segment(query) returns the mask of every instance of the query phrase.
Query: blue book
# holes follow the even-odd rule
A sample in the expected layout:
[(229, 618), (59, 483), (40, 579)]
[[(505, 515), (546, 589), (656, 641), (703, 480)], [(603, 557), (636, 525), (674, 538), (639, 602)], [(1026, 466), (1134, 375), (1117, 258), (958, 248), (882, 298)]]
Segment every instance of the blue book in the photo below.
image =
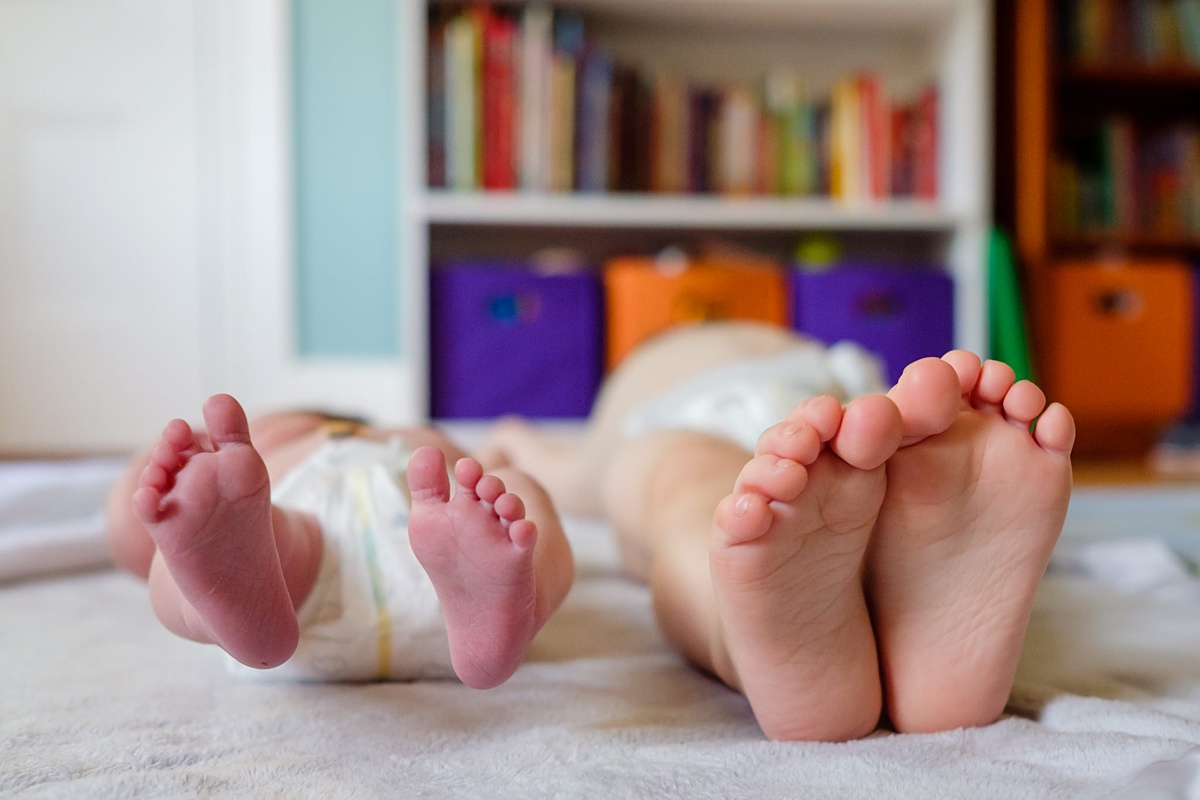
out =
[(610, 162), (613, 74), (613, 63), (609, 56), (593, 47), (585, 47), (579, 67), (576, 136), (576, 189), (590, 193), (607, 189)]

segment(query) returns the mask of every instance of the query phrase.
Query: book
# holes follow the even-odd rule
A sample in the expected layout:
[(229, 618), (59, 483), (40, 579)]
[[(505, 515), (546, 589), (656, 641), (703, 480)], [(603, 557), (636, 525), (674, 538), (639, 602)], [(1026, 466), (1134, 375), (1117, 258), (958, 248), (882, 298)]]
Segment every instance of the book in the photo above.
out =
[(789, 72), (776, 70), (769, 73), (765, 79), (763, 97), (764, 115), (774, 134), (763, 144), (774, 151), (772, 155), (764, 155), (764, 160), (776, 165), (776, 179), (763, 187), (765, 191), (789, 195), (806, 193), (806, 169), (804, 148), (806, 135), (800, 92), (799, 78)]
[(890, 175), (891, 141), (888, 106), (879, 77), (874, 72), (863, 72), (858, 77), (859, 98), (861, 103), (860, 120), (862, 127), (863, 196), (873, 200), (885, 199), (890, 196)]
[(1127, 118), (1114, 118), (1106, 123), (1106, 145), (1111, 185), (1110, 193), (1112, 206), (1111, 227), (1116, 230), (1126, 232), (1134, 230), (1138, 214), (1135, 167), (1136, 161), (1136, 145), (1132, 122)]
[(687, 96), (688, 109), (686, 156), (686, 178), (687, 190), (694, 193), (708, 193), (714, 191), (714, 180), (710, 155), (714, 145), (714, 119), (718, 103), (718, 94), (709, 87), (694, 87)]
[(1179, 22), (1182, 54), (1185, 59), (1193, 65), (1200, 65), (1200, 0), (1177, 0), (1176, 6)]
[(546, 188), (555, 191), (570, 191), (574, 186), (575, 87), (576, 77), (576, 60), (572, 54), (556, 50), (551, 57), (551, 81), (549, 106), (548, 167)]
[(652, 92), (648, 80), (639, 71), (632, 68), (618, 66), (614, 74), (613, 127), (615, 131), (615, 156), (610, 185), (615, 191), (630, 192), (644, 192), (650, 190), (650, 166), (651, 148), (649, 144), (652, 126)]
[(520, 142), (519, 178), (521, 188), (534, 191), (546, 190), (549, 184), (550, 81), (553, 45), (552, 35), (553, 13), (549, 6), (539, 1), (526, 5), (522, 13), (520, 28), (520, 115), (519, 120)]
[(465, 11), (456, 15), (446, 24), (444, 53), (447, 102), (445, 108), (447, 185), (460, 190), (473, 190), (480, 186), (479, 122), (481, 106), (480, 65), (480, 45), (482, 33), (479, 15)]
[(612, 145), (613, 62), (610, 56), (593, 46), (585, 44), (579, 67), (575, 140), (576, 190), (587, 192), (599, 192), (608, 188)]
[(780, 117), (767, 112), (765, 107), (759, 118), (758, 137), (756, 142), (757, 152), (756, 172), (754, 191), (760, 195), (775, 195), (782, 193), (783, 179), (783, 167), (781, 163), (783, 147), (783, 132)]
[(686, 191), (686, 146), (687, 100), (686, 88), (681, 78), (667, 71), (659, 71), (652, 78), (650, 84), (650, 114), (649, 143), (650, 191), (662, 193), (680, 193)]
[[(884, 90), (882, 76), (870, 71), (847, 74), (827, 92), (812, 95), (798, 75), (787, 69), (770, 70), (759, 79), (722, 86), (704, 85), (665, 70), (651, 71), (620, 63), (588, 37), (581, 13), (535, 1), (518, 8), (481, 3), (439, 6), (429, 10), (428, 119), (428, 185), (462, 190), (705, 193), (824, 196), (855, 203), (897, 196), (936, 198), (938, 174), (938, 94), (931, 85), (914, 102), (895, 103)], [(1133, 158), (1115, 128), (1104, 175), (1095, 165), (1079, 169), (1075, 182), (1078, 218), (1089, 222), (1129, 215), (1127, 198), (1148, 194), (1142, 190), (1111, 195), (1123, 184), (1109, 175), (1142, 175), (1142, 169), (1119, 167)], [(1190, 193), (1159, 178), (1157, 196), (1171, 196), (1180, 216), (1191, 218)], [(1106, 0), (1117, 14), (1139, 0)]]
[(437, 9), (430, 9), (430, 19), (427, 32), (426, 89), (426, 101), (427, 183), (430, 188), (443, 188), (447, 185), (446, 162), (446, 110), (447, 98), (445, 76), (445, 30), (447, 18), (444, 6)]
[(892, 196), (903, 197), (911, 196), (914, 192), (913, 159), (914, 146), (912, 124), (913, 117), (911, 108), (905, 104), (896, 104), (891, 110), (891, 190)]
[(914, 116), (914, 195), (919, 198), (933, 200), (938, 197), (939, 135), (939, 92), (936, 86), (930, 85), (922, 91), (917, 101)]
[(584, 49), (584, 23), (578, 12), (568, 9), (557, 9), (552, 24), (552, 43), (550, 99), (549, 164), (548, 188), (555, 191), (569, 191), (575, 188), (575, 163), (577, 116), (578, 110), (577, 97), (579, 68)]
[(517, 187), (516, 107), (517, 97), (517, 25), (513, 18), (493, 11), (486, 16), (483, 34), (482, 186), (489, 190), (511, 190)]
[(831, 104), (831, 181), (830, 194), (835, 199), (850, 202), (856, 202), (862, 200), (863, 174), (862, 156), (864, 151), (862, 140), (861, 104), (857, 80), (852, 75), (838, 81), (833, 90)]
[(759, 110), (755, 94), (750, 87), (735, 83), (722, 92), (718, 116), (720, 130), (721, 154), (715, 187), (722, 193), (728, 195), (747, 195), (753, 191), (756, 173), (756, 147), (758, 138)]

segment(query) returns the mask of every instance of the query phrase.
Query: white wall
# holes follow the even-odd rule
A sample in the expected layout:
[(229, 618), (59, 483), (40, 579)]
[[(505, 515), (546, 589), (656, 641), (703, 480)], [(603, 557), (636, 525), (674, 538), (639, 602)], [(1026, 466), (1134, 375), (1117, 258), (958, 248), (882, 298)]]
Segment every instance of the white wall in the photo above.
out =
[(0, 0), (0, 453), (71, 453), (125, 450), (149, 441), (170, 417), (196, 418), (202, 398), (216, 391), (233, 391), (251, 410), (316, 404), (372, 415), (384, 422), (412, 421), (403, 399), (412, 395), (395, 363), (303, 362), (295, 357), (291, 243), (287, 0)]
[(200, 313), (204, 301), (198, 237), (197, 72), (194, 3), (145, 0), (96, 3), (73, 0), (5, 0), (0, 3), (0, 385), (0, 447), (7, 450), (90, 449), (113, 447), (143, 435), (197, 395), (208, 371)]

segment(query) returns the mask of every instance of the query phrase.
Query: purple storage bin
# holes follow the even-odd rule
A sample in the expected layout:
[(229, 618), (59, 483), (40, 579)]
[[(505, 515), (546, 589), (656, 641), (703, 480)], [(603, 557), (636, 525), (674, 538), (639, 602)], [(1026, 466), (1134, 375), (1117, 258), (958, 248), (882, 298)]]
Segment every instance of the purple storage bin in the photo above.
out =
[(889, 380), (894, 383), (908, 364), (921, 357), (942, 355), (953, 347), (953, 281), (942, 270), (922, 265), (900, 266), (845, 264), (821, 271), (792, 270), (790, 280), (793, 328), (829, 344), (842, 340), (857, 342), (883, 359)]
[(539, 274), (525, 264), (474, 261), (449, 263), (431, 272), (431, 412), (435, 418), (482, 419), (510, 413), (537, 418), (572, 418), (588, 415), (602, 376), (602, 298), (600, 278), (595, 273)]

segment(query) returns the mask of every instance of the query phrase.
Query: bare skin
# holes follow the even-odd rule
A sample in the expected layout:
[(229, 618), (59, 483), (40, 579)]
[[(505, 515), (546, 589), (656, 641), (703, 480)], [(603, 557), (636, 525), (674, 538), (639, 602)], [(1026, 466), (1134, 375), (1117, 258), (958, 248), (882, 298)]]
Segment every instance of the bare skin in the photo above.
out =
[[(564, 470), (559, 452), (544, 462), (567, 476), (600, 469), (604, 513), (617, 531), (625, 566), (650, 586), (663, 634), (681, 653), (747, 696), (766, 735), (776, 739), (843, 740), (863, 736), (876, 728), (884, 712), (898, 731), (930, 731), (989, 723), (1000, 715), (1010, 690), (1036, 588), (1061, 529), (1070, 493), (1072, 416), (1029, 382), (1015, 383), (1008, 367), (959, 351), (914, 363), (887, 396), (865, 397), (843, 407), (830, 396), (806, 401), (761, 437), (753, 454), (717, 437), (685, 431), (659, 431), (609, 447), (600, 463), (586, 461)], [(502, 433), (503, 447), (536, 476), (544, 447), (521, 447), (529, 432), (512, 425)], [(689, 357), (664, 345), (658, 355), (676, 365)], [(638, 391), (617, 373), (608, 392)], [(762, 343), (774, 349), (779, 339), (762, 333)]]
[(175, 419), (165, 427), (161, 443), (155, 447), (132, 500), (133, 513), (145, 526), (157, 548), (149, 574), (152, 604), (166, 627), (187, 638), (218, 644), (243, 664), (263, 668), (278, 666), (293, 654), (300, 634), (294, 610), (311, 588), (321, 557), (315, 520), (271, 506), (269, 476), (263, 460), (251, 444), (247, 420), (239, 405), (228, 395), (216, 395), (204, 405), (208, 446), (203, 445), (184, 421)]
[[(886, 464), (907, 437), (950, 423), (958, 399), (957, 380), (947, 363), (927, 358), (905, 379), (904, 402), (921, 401), (921, 410), (906, 421), (898, 404), (887, 396), (867, 396), (844, 407), (828, 395), (805, 401), (760, 437), (754, 455), (709, 436), (676, 431), (655, 462), (638, 441), (616, 455), (611, 478), (618, 484), (636, 472), (635, 462), (653, 463), (650, 485), (660, 494), (648, 503), (646, 519), (624, 519), (625, 537), (639, 541), (663, 631), (686, 656), (746, 695), (764, 732), (774, 739), (840, 741), (864, 736), (877, 726), (883, 704), (876, 640), (862, 583), (866, 555), (887, 487)], [(713, 479), (692, 481), (675, 472), (681, 464)], [(632, 488), (625, 485), (610, 488), (612, 499)], [(696, 509), (692, 515), (677, 513), (680, 508)]]
[[(1001, 714), (1010, 691), (1035, 592), (1063, 523), (1069, 494), (1072, 421), (1062, 406), (1045, 407), (1045, 398), (1033, 383), (1014, 384), (1010, 368), (956, 351), (943, 360), (953, 371), (923, 361), (915, 365), (891, 395), (903, 421), (904, 445), (886, 457), (886, 478), (859, 454), (850, 461), (836, 441), (807, 467), (803, 490), (792, 499), (798, 480), (780, 481), (778, 467), (766, 470), (763, 457), (782, 451), (776, 430), (769, 431), (716, 513), (711, 565), (719, 617), (717, 648), (724, 648), (737, 673), (731, 683), (746, 693), (764, 730), (775, 739), (843, 739), (864, 735), (876, 727), (881, 687), (889, 719), (901, 731), (934, 731), (991, 723)], [(839, 436), (864, 430), (853, 403), (842, 418)], [(749, 542), (761, 548), (748, 559), (740, 551)], [(718, 658), (713, 665), (718, 675), (728, 669)], [(728, 568), (733, 559), (751, 575)], [(1041, 414), (1035, 434), (1029, 434), (1030, 423)]]
[[(601, 508), (617, 534), (623, 562), (632, 575), (648, 582), (663, 635), (686, 657), (746, 696), (765, 734), (774, 739), (840, 741), (870, 734), (884, 717), (899, 731), (933, 731), (985, 724), (998, 718), (1008, 697), (1036, 589), (1063, 524), (1070, 492), (1074, 424), (1069, 412), (1028, 382), (1015, 383), (1010, 368), (958, 351), (913, 363), (893, 390), (847, 403), (825, 396), (805, 400), (761, 436), (753, 453), (719, 436), (665, 429), (630, 440), (620, 436), (622, 415), (667, 386), (730, 359), (779, 352), (796, 338), (755, 326), (715, 327), (650, 347), (611, 377), (577, 451), (547, 442), (529, 426), (501, 425), (489, 456), (495, 479), (470, 458), (455, 465), (455, 492), (445, 472), (445, 449), (419, 452), (410, 466), (414, 503), (410, 540), (444, 604), (456, 670), (470, 685), (494, 685), (512, 674), (533, 634), (560, 603), (571, 579), (570, 557), (547, 496), (532, 479), (554, 480), (573, 511)], [(156, 608), (170, 629), (265, 663), (287, 650), (289, 608), (302, 596), (314, 537), (312, 521), (261, 511), (265, 470), (253, 458), (243, 413), (226, 413), (217, 398), (207, 443), (176, 420), (149, 459), (134, 505), (158, 546), (150, 576)], [(273, 579), (233, 591), (217, 565), (236, 560)], [(254, 613), (270, 631), (246, 632), (247, 604)], [(230, 528), (241, 530), (239, 541), (224, 541)], [(724, 341), (716, 350), (691, 351)]]
[(563, 512), (600, 516), (605, 510), (595, 489), (603, 480), (623, 436), (622, 427), (627, 416), (645, 402), (695, 376), (740, 359), (781, 354), (797, 346), (798, 336), (777, 326), (754, 323), (729, 323), (690, 326), (666, 333), (640, 346), (605, 380), (581, 437), (553, 437), (528, 422), (515, 418), (500, 420), (493, 428), (479, 458), (487, 470), (506, 463), (529, 474), (545, 487)]
[(867, 584), (882, 660), (882, 670), (891, 721), (902, 731), (930, 731), (989, 723), (999, 716), (1008, 700), (1035, 593), (1065, 520), (1071, 485), (1070, 449), (1074, 439), (1074, 422), (1063, 405), (1049, 405), (1040, 389), (1028, 381), (1014, 383), (1012, 368), (992, 360), (981, 365), (974, 355), (956, 350), (945, 357), (960, 379), (959, 409), (948, 429), (902, 447), (887, 465), (888, 488), (868, 555)]
[(414, 452), (409, 467), (409, 483), (412, 493), (410, 540), (414, 552), (436, 588), (445, 616), (453, 665), (459, 678), (468, 685), (482, 690), (500, 684), (516, 670), (529, 643), (545, 621), (537, 612), (537, 583), (534, 570), (534, 551), (538, 536), (537, 526), (525, 517), (524, 505), (519, 497), (506, 491), (500, 479), (484, 473), (475, 459), (461, 458), (454, 467), (456, 489), (452, 495), (443, 454), (437, 448), (425, 447)]
[[(204, 405), (207, 434), (198, 436), (182, 419), (167, 424), (161, 442), (150, 453), (131, 502), (130, 516), (143, 526), (140, 532), (129, 525), (114, 536), (139, 548), (138, 536), (148, 534), (155, 547), (149, 575), (152, 604), (166, 627), (185, 638), (217, 644), (247, 666), (266, 668), (282, 664), (296, 650), (299, 634), (295, 610), (311, 590), (322, 558), (321, 529), (315, 517), (271, 505), (268, 467), (250, 440), (249, 425), (239, 404), (227, 395), (216, 395)], [(474, 458), (460, 457), (455, 468), (457, 490), (452, 496), (445, 470), (446, 450), (457, 457), (455, 448), (420, 447), (413, 456), (411, 477), (414, 502), (409, 531), (414, 550), (444, 604), (454, 664), (466, 684), (484, 689), (504, 682), (518, 666), (531, 639), (562, 601), (574, 575), (570, 551), (546, 494), (525, 476), (510, 470), (486, 476)], [(292, 461), (296, 450), (319, 442), (308, 430), (280, 446)], [(523, 498), (506, 490), (506, 482), (519, 488), (531, 506), (528, 519)]]
[[(134, 513), (130, 498), (138, 488), (142, 473), (150, 461), (152, 450), (148, 449), (132, 458), (110, 493), (106, 505), (106, 529), (113, 554), (118, 566), (144, 579), (148, 577), (156, 548), (145, 527)], [(263, 415), (249, 421), (249, 429), (256, 448), (272, 474), (281, 475), (299, 460), (290, 453), (300, 442), (303, 453), (311, 449), (311, 443), (304, 445), (329, 418), (325, 415), (302, 411), (289, 411)], [(204, 447), (211, 447), (206, 431), (193, 430), (197, 441)]]
[[(827, 397), (796, 408), (787, 421), (764, 434), (753, 458), (742, 468), (732, 491), (716, 507), (709, 553), (717, 619), (710, 648), (716, 656), (711, 666), (726, 682), (745, 693), (761, 726), (772, 738), (838, 740), (857, 738), (873, 730), (879, 717), (881, 700), (875, 641), (861, 580), (864, 556), (886, 487), (885, 460), (895, 452), (901, 437), (901, 419), (894, 405), (882, 396), (861, 398), (844, 409)], [(830, 444), (810, 450), (812, 457), (793, 459), (796, 435), (788, 432), (799, 422), (799, 436)]]

